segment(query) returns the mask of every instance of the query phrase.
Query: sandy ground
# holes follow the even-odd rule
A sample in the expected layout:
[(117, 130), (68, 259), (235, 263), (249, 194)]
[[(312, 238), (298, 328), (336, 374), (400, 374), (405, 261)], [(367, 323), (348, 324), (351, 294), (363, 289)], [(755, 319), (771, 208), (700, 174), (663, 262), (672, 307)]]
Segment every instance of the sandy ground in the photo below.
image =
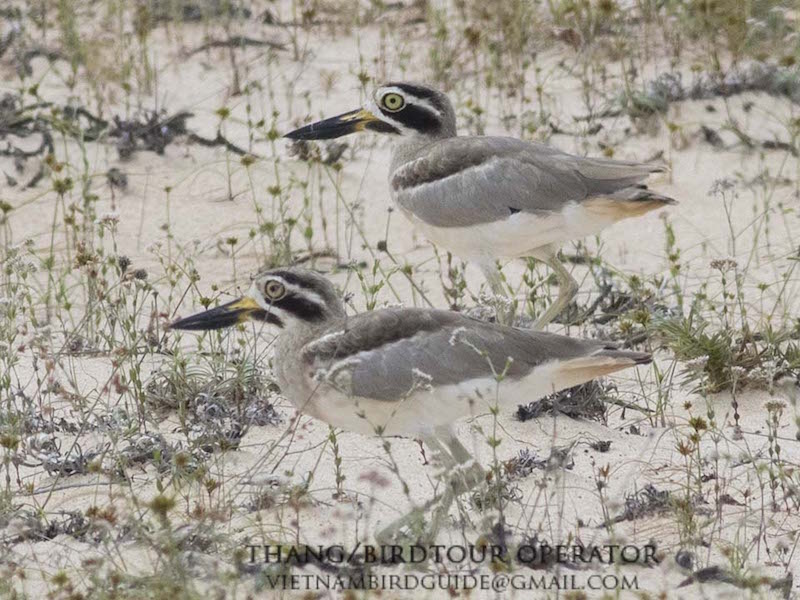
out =
[[(794, 188), (798, 161), (782, 152), (750, 153), (723, 132), (728, 149), (718, 150), (698, 139), (699, 123), (718, 128), (732, 112), (743, 129), (766, 138), (784, 131), (795, 110), (787, 100), (750, 92), (733, 98), (675, 103), (650, 134), (632, 130), (626, 117), (605, 119), (603, 133), (591, 139), (555, 134), (548, 142), (569, 151), (599, 155), (598, 140), (614, 146), (618, 158), (645, 160), (661, 151), (672, 172), (651, 185), (681, 202), (667, 211), (614, 225), (587, 246), (602, 249), (603, 258), (624, 274), (668, 275), (663, 218), (672, 224), (681, 254), (681, 282), (687, 295), (709, 277), (711, 259), (730, 257), (749, 267), (745, 283), (757, 307), (758, 284), (768, 284), (767, 299), (774, 293), (800, 230)], [(659, 489), (680, 490), (686, 481), (685, 460), (675, 448), (691, 402), (694, 415), (714, 409), (718, 423), (732, 422), (731, 398), (728, 392), (704, 399), (677, 375), (670, 385), (664, 426), (654, 426), (638, 412), (611, 408), (608, 425), (558, 416), (519, 422), (508, 409), (497, 420), (504, 437), (496, 456), (504, 462), (526, 448), (546, 458), (552, 446), (574, 445), (572, 470), (536, 471), (517, 482), (521, 501), (509, 505), (505, 519), (510, 526), (558, 542), (657, 544), (662, 562), (656, 567), (610, 567), (598, 572), (633, 574), (649, 596), (740, 598), (744, 591), (722, 582), (675, 588), (690, 573), (675, 562), (681, 535), (674, 515), (656, 514), (615, 525), (613, 540), (602, 526), (603, 509), (596, 483), (598, 469), (608, 465), (611, 471), (602, 495), (611, 516), (620, 513), (626, 496), (652, 483)], [(273, 215), (276, 203), (267, 188), (306, 176), (309, 166), (287, 154), (288, 144), (280, 140), (254, 143), (251, 150), (262, 158), (246, 169), (225, 150), (175, 142), (162, 156), (142, 151), (121, 165), (112, 144), (86, 145), (99, 214), (118, 212), (117, 249), (161, 286), (163, 271), (153, 250), (186, 247), (194, 254), (201, 292), (212, 297), (211, 283), (234, 294), (249, 284), (249, 274), (261, 267), (255, 243), (236, 253), (235, 266), (220, 240), (231, 237), (246, 239), (258, 206)], [(237, 450), (215, 454), (206, 467), (223, 484), (224, 499), (206, 497), (206, 510), (229, 503), (240, 508), (264, 491), (264, 478), (275, 477), (277, 507), (254, 511), (236, 510), (222, 517), (233, 547), (259, 540), (354, 546), (410, 507), (378, 441), (344, 431), (337, 435), (346, 495), (338, 498), (328, 425), (297, 415), (288, 400), (278, 399), (281, 425), (251, 428)], [(253, 120), (276, 117), (275, 128), (282, 133), (307, 120), (355, 108), (361, 101), (357, 73), (360, 57), (388, 57), (388, 63), (365, 65), (371, 77), (425, 80), (430, 74), (398, 56), (424, 47), (424, 27), (411, 25), (389, 35), (387, 52), (386, 26), (380, 22), (343, 36), (319, 28), (306, 39), (309, 55), (302, 66), (288, 51), (243, 50), (237, 54), (246, 80), (261, 84), (249, 98), (231, 95), (231, 72), (226, 51), (215, 50), (187, 59), (184, 50), (201, 44), (204, 29), (197, 24), (155, 29), (150, 44), (158, 69), (158, 102), (170, 112), (191, 110), (190, 128), (210, 138), (215, 135), (221, 105), (232, 111), (223, 131), (235, 143), (247, 145), (246, 112), (249, 101)], [(314, 250), (331, 250), (338, 257), (319, 259), (324, 270), (349, 261), (392, 263), (375, 248), (386, 237), (393, 256), (415, 267), (415, 277), (435, 305), (445, 304), (433, 248), (397, 213), (391, 213), (386, 180), (390, 150), (385, 139), (366, 135), (348, 138), (339, 178), (341, 201), (325, 176), (320, 205), (314, 207)], [(743, 437), (704, 442), (701, 452), (706, 468), (719, 458), (721, 489), (733, 502), (716, 508), (711, 496), (694, 508), (711, 518), (719, 511), (702, 563), (726, 565), (725, 548), (740, 542), (750, 550), (746, 563), (757, 574), (780, 578), (796, 568), (797, 509), (762, 512), (763, 473), (741, 458), (768, 454), (764, 404), (777, 398), (756, 389), (738, 395)], [(58, 479), (37, 468), (21, 468), (22, 480), (34, 493), (18, 490), (13, 503), (54, 513), (114, 505), (121, 514), (139, 514), (156, 491), (157, 470), (151, 465), (130, 470), (126, 482), (111, 482), (106, 475), (88, 474)], [(77, 570), (93, 555), (134, 573), (160, 568), (154, 544), (121, 543), (112, 557), (105, 548), (62, 535), (46, 541), (26, 540), (14, 544), (5, 560), (27, 571), (23, 587), (33, 597), (43, 597), (44, 582), (60, 569)], [(57, 198), (45, 182), (31, 190), (5, 188), (1, 194), (16, 207), (9, 226), (13, 244), (30, 238), (42, 253), (51, 243), (50, 221)], [(708, 192), (720, 178), (751, 179), (765, 170), (793, 181), (774, 190), (769, 205), (784, 207), (767, 232), (753, 225), (763, 208), (761, 191), (740, 190), (728, 220), (722, 200)], [(391, 439), (392, 454), (415, 502), (423, 502), (434, 494), (435, 474), (414, 440)], [(69, 372), (85, 395), (111, 407), (118, 398), (102, 389), (112, 370), (111, 356), (65, 358), (57, 378)], [(546, 90), (554, 115), (562, 124), (583, 113), (577, 79), (563, 73), (548, 80)], [(652, 370), (641, 368), (614, 378), (621, 400), (632, 402), (656, 395)], [(491, 451), (475, 428), (491, 429), (491, 416), (458, 424), (459, 436), (484, 465), (492, 463)], [(193, 554), (193, 572), (200, 579), (231, 571), (230, 551)], [(42, 97), (67, 99), (72, 95), (43, 59), (34, 61)], [(783, 458), (790, 465), (800, 460), (793, 409), (787, 408), (780, 426)], [(354, 292), (353, 309), (363, 310), (364, 298), (353, 275), (340, 271), (331, 276), (344, 292)], [(499, 121), (500, 101), (487, 97), (487, 133), (518, 134)], [(102, 175), (111, 166), (121, 166), (129, 178), (128, 189), (112, 193)], [(178, 439), (179, 421), (173, 410), (151, 425), (170, 439)], [(248, 35), (288, 41), (282, 27), (242, 26)], [(279, 499), (308, 478), (313, 473), (308, 495), (300, 506)], [(536, 58), (550, 68), (572, 51), (555, 44)], [(476, 83), (468, 77), (452, 92), (460, 114)], [(343, 202), (354, 208), (366, 241), (351, 238)], [(391, 278), (402, 303), (418, 303), (402, 275)], [(16, 367), (20, 381), (36, 385), (30, 355)], [(472, 597), (532, 597), (528, 591), (475, 592)], [(178, 500), (175, 527), (201, 498)], [(440, 543), (464, 543), (459, 527), (442, 532)], [(583, 297), (595, 292), (582, 267), (576, 267)], [(293, 212), (304, 200), (297, 186), (289, 191), (288, 204)], [(260, 330), (258, 348), (268, 357), (272, 333)], [(482, 281), (480, 273), (468, 266), (469, 288), (477, 293)], [(101, 446), (110, 440), (100, 430), (80, 442)], [(790, 547), (790, 565), (785, 568), (775, 551), (782, 543)], [(520, 276), (524, 266), (514, 262), (504, 269), (511, 280)], [(596, 440), (610, 440), (610, 450), (602, 454), (588, 445)], [(378, 296), (379, 304), (399, 302), (386, 287)], [(74, 141), (58, 142), (59, 152), (79, 153)], [(658, 364), (665, 369), (674, 364), (668, 352), (658, 352)], [(490, 517), (469, 507), (467, 513), (475, 525)], [(160, 366), (156, 358), (144, 362), (144, 378)], [(796, 299), (800, 279), (789, 281), (787, 297)], [(407, 597), (442, 597), (443, 593), (417, 591)], [(181, 346), (191, 353), (195, 339), (184, 334)], [(329, 219), (326, 236), (317, 235), (323, 214)], [(169, 306), (183, 316), (200, 306)], [(69, 415), (72, 408), (67, 401), (51, 408)], [(647, 66), (657, 73), (666, 63), (656, 58)], [(239, 584), (236, 593), (246, 594), (253, 581)], [(337, 74), (328, 90), (322, 87), (330, 72)], [(0, 169), (10, 172), (10, 161), (2, 159)], [(756, 595), (779, 594), (762, 587)], [(287, 453), (277, 468), (274, 455)], [(169, 222), (170, 241), (162, 226)], [(54, 243), (64, 249), (60, 233)], [(11, 78), (11, 66), (0, 67)], [(297, 235), (293, 246), (304, 248)]]

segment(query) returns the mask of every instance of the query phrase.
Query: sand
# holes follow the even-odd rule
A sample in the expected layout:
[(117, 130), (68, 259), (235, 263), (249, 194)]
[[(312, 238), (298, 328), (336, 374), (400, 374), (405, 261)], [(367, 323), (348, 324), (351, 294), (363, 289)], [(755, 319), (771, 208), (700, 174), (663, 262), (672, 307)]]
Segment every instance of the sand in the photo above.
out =
[[(265, 235), (244, 244), (259, 219), (279, 221), (279, 198), (290, 216), (301, 216), (304, 190), (289, 181), (310, 181), (312, 242), (302, 239), (303, 222), (289, 242), (298, 256), (309, 250), (326, 254), (315, 265), (330, 272), (342, 264), (365, 261), (367, 281), (376, 257), (383, 269), (393, 270), (392, 258), (414, 267), (415, 279), (433, 305), (446, 307), (435, 250), (390, 205), (387, 182), (389, 141), (376, 135), (350, 136), (338, 172), (307, 164), (290, 155), (287, 141), (257, 139), (248, 150), (259, 157), (246, 168), (235, 154), (178, 140), (161, 155), (143, 150), (122, 164), (112, 143), (86, 143), (87, 170), (82, 172), (79, 144), (59, 137), (56, 155), (76, 182), (87, 176), (99, 215), (117, 213), (116, 251), (147, 272), (156, 289), (168, 289), (160, 256), (186, 254), (201, 278), (180, 306), (176, 295), (162, 296), (160, 309), (170, 316), (199, 310), (199, 296), (240, 294), (271, 248)], [(602, 525), (604, 514), (620, 515), (627, 497), (650, 484), (680, 496), (686, 485), (686, 460), (677, 450), (689, 414), (705, 416), (710, 409), (728, 435), (716, 445), (706, 436), (699, 450), (705, 474), (719, 461), (718, 485), (731, 501), (715, 507), (712, 489), (692, 509), (716, 525), (705, 530), (701, 564), (731, 566), (725, 550), (743, 544), (748, 572), (779, 579), (794, 570), (798, 517), (792, 500), (780, 500), (776, 511), (762, 494), (767, 474), (741, 458), (769, 455), (765, 403), (788, 397), (753, 388), (737, 394), (742, 436), (734, 440), (730, 391), (705, 398), (683, 379), (669, 351), (656, 350), (658, 368), (676, 371), (660, 388), (668, 400), (663, 423), (652, 423), (640, 412), (611, 407), (607, 424), (552, 415), (520, 423), (509, 406), (496, 421), (503, 438), (495, 457), (506, 462), (524, 449), (546, 458), (552, 446), (572, 446), (572, 469), (537, 470), (515, 482), (519, 500), (506, 506), (506, 525), (552, 543), (657, 544), (660, 565), (593, 568), (587, 570), (551, 569), (547, 575), (633, 574), (649, 597), (742, 597), (742, 589), (716, 581), (675, 589), (689, 574), (674, 559), (687, 535), (672, 510), (616, 524), (611, 535)], [(613, 226), (584, 244), (625, 275), (669, 278), (664, 221), (671, 223), (681, 253), (679, 282), (687, 297), (714, 276), (711, 260), (732, 257), (744, 269), (748, 303), (754, 313), (773, 302), (798, 241), (797, 159), (784, 152), (747, 150), (724, 131), (725, 150), (701, 141), (700, 123), (718, 130), (731, 113), (742, 129), (764, 139), (783, 134), (796, 109), (787, 100), (748, 92), (731, 98), (674, 103), (665, 115), (652, 118), (650, 131), (638, 131), (625, 116), (603, 120), (604, 129), (594, 137), (552, 135), (547, 142), (567, 151), (601, 155), (600, 143), (613, 147), (617, 158), (644, 160), (660, 152), (671, 168), (669, 175), (651, 180), (653, 188), (680, 201), (676, 206)], [(391, 439), (391, 453), (410, 492), (406, 498), (379, 440), (345, 432), (336, 435), (345, 493), (339, 496), (328, 425), (295, 413), (290, 401), (273, 395), (281, 424), (251, 427), (236, 450), (215, 452), (206, 462), (207, 475), (220, 483), (219, 491), (204, 495), (196, 482), (168, 488), (177, 500), (169, 519), (176, 535), (204, 527), (224, 533), (224, 541), (187, 552), (188, 573), (203, 587), (219, 589), (218, 579), (234, 573), (233, 552), (254, 543), (369, 544), (375, 531), (435, 493), (435, 472), (414, 440)], [(298, 62), (291, 49), (292, 28), (262, 25), (253, 19), (235, 25), (239, 33), (286, 43), (285, 51), (249, 48), (236, 53), (243, 81), (252, 84), (250, 95), (232, 95), (232, 75), (228, 50), (212, 50), (189, 57), (185, 51), (202, 43), (205, 26), (187, 23), (154, 29), (147, 46), (157, 73), (157, 88), (141, 99), (144, 107), (193, 112), (188, 127), (207, 138), (215, 137), (223, 105), (231, 112), (221, 129), (229, 140), (248, 148), (246, 121), (264, 119), (280, 133), (313, 119), (355, 109), (363, 96), (357, 74), (362, 67), (372, 79), (426, 79), (426, 26), (402, 23), (414, 14), (409, 8), (345, 32), (321, 25), (297, 36), (307, 56)], [(58, 570), (84, 574), (91, 558), (133, 575), (159, 572), (162, 530), (152, 529), (143, 539), (97, 544), (63, 534), (51, 539), (16, 537), (27, 526), (18, 516), (4, 529), (6, 572), (26, 573), (13, 584), (34, 598), (43, 597)], [(21, 488), (11, 481), (13, 506), (49, 514), (114, 506), (119, 518), (144, 519), (163, 473), (150, 463), (128, 467), (123, 479), (96, 472), (60, 478), (38, 466), (19, 466)], [(53, 377), (87, 402), (77, 405), (67, 394), (48, 394), (48, 409), (69, 418), (114, 409), (124, 397), (104, 388), (114, 369), (112, 352), (92, 356), (62, 355)], [(3, 187), (0, 196), (14, 206), (6, 234), (13, 245), (32, 239), (35, 252), (45, 255), (53, 243), (58, 261), (66, 261), (64, 230), (50, 231), (57, 198), (47, 179), (32, 189)], [(544, 71), (555, 73), (544, 86), (551, 118), (566, 127), (584, 112), (578, 78), (555, 65), (578, 60), (572, 48), (550, 41), (535, 58)], [(74, 92), (64, 86), (65, 63), (32, 62), (41, 97), (63, 104), (91, 96), (92, 83), (81, 76)], [(654, 403), (658, 386), (648, 366), (612, 377), (623, 403)], [(791, 180), (768, 191), (739, 186), (728, 216), (721, 196), (709, 193), (719, 179), (750, 180), (765, 171)], [(459, 437), (484, 466), (494, 459), (482, 433), (496, 426), (490, 414), (458, 425)], [(375, 298), (376, 304), (425, 305), (401, 273), (395, 273)], [(58, 434), (66, 447), (79, 437), (82, 450), (103, 448), (110, 457), (127, 442), (100, 427), (85, 435)], [(778, 428), (784, 462), (790, 470), (800, 458), (793, 409), (788, 405)], [(484, 91), (486, 133), (519, 135), (519, 127), (501, 122), (505, 101)], [(185, 438), (175, 410), (155, 414), (145, 428), (175, 443)], [(353, 272), (338, 269), (330, 276), (352, 299), (349, 311), (364, 310), (367, 301)], [(462, 120), (481, 78), (468, 72), (451, 92)], [(36, 390), (33, 352), (22, 352), (14, 375), (23, 389)], [(440, 544), (475, 543), (475, 529), (450, 527), (440, 535)], [(113, 165), (128, 174), (128, 188), (111, 191), (103, 175)], [(268, 369), (272, 332), (263, 329), (254, 347)], [(178, 346), (190, 363), (198, 361), (196, 337), (183, 335)], [(257, 580), (249, 575), (227, 589), (231, 597), (245, 597)], [(585, 268), (575, 267), (583, 299), (597, 292)], [(786, 282), (787, 314), (797, 310), (798, 277)], [(530, 591), (474, 591), (471, 597), (534, 597)], [(141, 365), (144, 380), (170, 357), (150, 354)], [(245, 505), (270, 489), (276, 506), (250, 511)], [(496, 510), (482, 514), (473, 507), (466, 510), (474, 526), (497, 521)], [(468, 289), (476, 296), (483, 280), (477, 268), (467, 266)], [(444, 597), (445, 591), (387, 592), (386, 597)], [(125, 113), (125, 101), (118, 96), (103, 107), (105, 115)], [(517, 282), (525, 268), (521, 260), (505, 266), (506, 277)], [(8, 80), (0, 91), (15, 90), (13, 67), (5, 61), (0, 70)], [(223, 342), (218, 349), (232, 353), (236, 339), (253, 339), (249, 330)], [(669, 65), (656, 51), (647, 66), (655, 74)], [(579, 336), (588, 332), (555, 324), (550, 329)], [(771, 216), (768, 230), (758, 217), (767, 201)], [(610, 468), (601, 493), (597, 490), (598, 471)], [(78, 186), (64, 198), (64, 205), (80, 201)], [(600, 439), (612, 442), (606, 453), (589, 446)], [(198, 505), (209, 517), (207, 522), (189, 517)], [(289, 497), (301, 487), (308, 487), (299, 505)], [(97, 29), (98, 48), (113, 33)], [(13, 173), (11, 159), (1, 158), (0, 170)], [(30, 160), (19, 180), (26, 181), (35, 168)], [(406, 573), (405, 569), (384, 567), (377, 573)], [(289, 4), (278, 2), (277, 13), (289, 15)], [(231, 258), (229, 237), (241, 245)], [(391, 257), (376, 248), (387, 239)], [(450, 572), (468, 573), (467, 567), (450, 565)], [(780, 594), (763, 586), (754, 595)], [(485, 564), (474, 573), (492, 575)], [(521, 568), (525, 577), (543, 573)], [(364, 238), (349, 224), (354, 217)], [(762, 302), (759, 284), (768, 285)], [(277, 597), (261, 589), (258, 597)], [(534, 97), (534, 81), (525, 90)], [(278, 197), (268, 190), (281, 185)]]

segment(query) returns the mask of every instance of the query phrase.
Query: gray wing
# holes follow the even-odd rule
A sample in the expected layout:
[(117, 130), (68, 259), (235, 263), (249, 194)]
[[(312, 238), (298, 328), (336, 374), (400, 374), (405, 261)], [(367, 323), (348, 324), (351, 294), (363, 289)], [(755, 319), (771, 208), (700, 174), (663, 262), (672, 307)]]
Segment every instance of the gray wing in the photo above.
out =
[(589, 355), (606, 347), (603, 343), (538, 332), (516, 329), (478, 321), (456, 313), (423, 309), (388, 309), (360, 314), (347, 319), (345, 327), (333, 328), (305, 347), (301, 354), (303, 361), (317, 379), (326, 381), (349, 395), (382, 400), (397, 400), (405, 397), (418, 386), (455, 384), (472, 378), (490, 377), (503, 372), (510, 378), (522, 377), (538, 365), (551, 360), (576, 358)]
[(595, 197), (612, 195), (635, 186), (651, 173), (664, 171), (662, 166), (574, 156), (545, 145), (506, 137), (455, 137), (436, 141), (403, 160), (393, 171), (390, 182), (395, 202), (431, 225), (442, 227), (465, 226), (504, 219), (519, 211), (546, 214), (559, 211), (569, 202), (580, 202)]

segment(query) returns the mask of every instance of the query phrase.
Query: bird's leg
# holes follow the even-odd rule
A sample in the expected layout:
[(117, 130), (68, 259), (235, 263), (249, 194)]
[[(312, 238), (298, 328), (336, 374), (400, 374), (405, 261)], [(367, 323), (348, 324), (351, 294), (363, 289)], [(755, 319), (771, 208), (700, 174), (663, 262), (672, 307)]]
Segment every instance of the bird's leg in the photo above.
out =
[(464, 488), (461, 493), (469, 491), (484, 481), (485, 481), (486, 474), (480, 465), (452, 432), (448, 430), (446, 437), (443, 435), (445, 443), (449, 449), (452, 456), (460, 467), (459, 471), (463, 482)]
[[(432, 435), (424, 436), (425, 443), (431, 449), (432, 461), (437, 461), (442, 469), (441, 477), (445, 486), (445, 491), (391, 523), (376, 535), (376, 539), (380, 544), (401, 543), (408, 546), (419, 543), (428, 544), (434, 542), (438, 533), (447, 517), (450, 508), (456, 497), (471, 490), (485, 480), (485, 473), (468, 451), (448, 428), (438, 428)], [(433, 507), (429, 528), (424, 526), (424, 515)], [(400, 531), (410, 527), (410, 533), (404, 534)]]
[[(410, 546), (419, 543), (419, 536), (425, 537), (425, 515), (431, 507), (437, 505), (443, 498), (448, 508), (452, 501), (448, 489), (442, 494), (438, 494), (422, 505), (414, 508), (408, 513), (392, 522), (376, 534), (376, 541), (382, 545), (399, 544), (405, 546)], [(437, 462), (442, 466), (445, 473), (451, 471), (454, 465), (453, 459), (436, 436), (423, 436), (424, 443), (431, 449), (431, 462)], [(410, 529), (408, 533), (401, 532), (406, 528)], [(433, 520), (437, 520), (436, 513)]]
[(430, 524), (420, 541), (426, 546), (430, 545), (434, 543), (439, 532), (446, 520), (451, 506), (457, 495), (455, 491), (448, 485), (446, 491), (439, 497), (436, 505), (432, 512), (431, 517)]
[(454, 434), (448, 429), (441, 429), (439, 435), (441, 440), (443, 439), (448, 448), (453, 459), (459, 464), (465, 464), (473, 460), (471, 453), (465, 448)]
[(542, 329), (561, 313), (573, 298), (579, 289), (578, 283), (560, 261), (554, 252), (545, 262), (554, 272), (558, 280), (559, 289), (559, 293), (557, 298), (537, 320), (534, 325), (534, 329), (538, 330)]
[(461, 443), (449, 427), (437, 428), (434, 437), (429, 438), (425, 441), (444, 455), (443, 441), (445, 446), (449, 449), (449, 460), (443, 464), (446, 469), (444, 473), (446, 489), (432, 514), (431, 523), (423, 538), (426, 545), (435, 542), (438, 533), (446, 519), (453, 501), (459, 496), (471, 490), (485, 481), (486, 474), (470, 453)]
[[(414, 535), (416, 531), (422, 533), (425, 529), (425, 522), (424, 515), (430, 508), (438, 503), (446, 494), (438, 494), (422, 505), (414, 508), (408, 513), (392, 522), (377, 533), (375, 538), (379, 545), (389, 546), (387, 545), (399, 544), (407, 547), (418, 543), (418, 537)], [(409, 527), (410, 533), (402, 533), (402, 529)]]
[(515, 301), (509, 294), (499, 268), (495, 262), (489, 261), (481, 261), (479, 265), (494, 295), (494, 299), (493, 303), (495, 308), (498, 322), (502, 324), (510, 325), (513, 323), (515, 308)]

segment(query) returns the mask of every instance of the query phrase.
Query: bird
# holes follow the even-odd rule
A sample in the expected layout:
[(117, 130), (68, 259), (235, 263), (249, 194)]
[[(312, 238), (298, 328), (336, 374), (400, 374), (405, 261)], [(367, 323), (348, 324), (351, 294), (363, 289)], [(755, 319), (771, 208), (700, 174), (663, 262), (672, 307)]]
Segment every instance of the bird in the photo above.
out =
[[(454, 433), (453, 425), (457, 420), (515, 406), (595, 378), (652, 361), (649, 353), (619, 349), (613, 344), (480, 321), (458, 312), (428, 308), (385, 308), (348, 315), (341, 297), (327, 276), (298, 266), (269, 269), (253, 277), (249, 290), (243, 297), (171, 323), (169, 329), (202, 331), (223, 328), (250, 321), (265, 323), (280, 329), (274, 347), (273, 369), (283, 395), (300, 411), (334, 427), (364, 435), (412, 437), (423, 440), (451, 480), (446, 492), (423, 506), (423, 510), (439, 502), (435, 513), (437, 524), (428, 531), (433, 536), (454, 497), (486, 480), (482, 470)], [(376, 538), (384, 541), (397, 538), (401, 528), (420, 516), (417, 509), (383, 529)]]
[(559, 281), (559, 296), (534, 323), (535, 328), (544, 328), (570, 303), (580, 286), (556, 256), (562, 243), (592, 235), (616, 222), (676, 203), (674, 199), (648, 189), (642, 182), (651, 174), (666, 171), (663, 165), (576, 156), (541, 143), (509, 137), (457, 135), (455, 110), (446, 93), (420, 83), (390, 82), (376, 88), (364, 107), (295, 129), (283, 136), (293, 140), (322, 140), (336, 138), (359, 131), (372, 131), (387, 135), (393, 140), (389, 176), (390, 195), (399, 209), (432, 243), (480, 267), (495, 295), (506, 295), (496, 260), (530, 257), (548, 264)]

